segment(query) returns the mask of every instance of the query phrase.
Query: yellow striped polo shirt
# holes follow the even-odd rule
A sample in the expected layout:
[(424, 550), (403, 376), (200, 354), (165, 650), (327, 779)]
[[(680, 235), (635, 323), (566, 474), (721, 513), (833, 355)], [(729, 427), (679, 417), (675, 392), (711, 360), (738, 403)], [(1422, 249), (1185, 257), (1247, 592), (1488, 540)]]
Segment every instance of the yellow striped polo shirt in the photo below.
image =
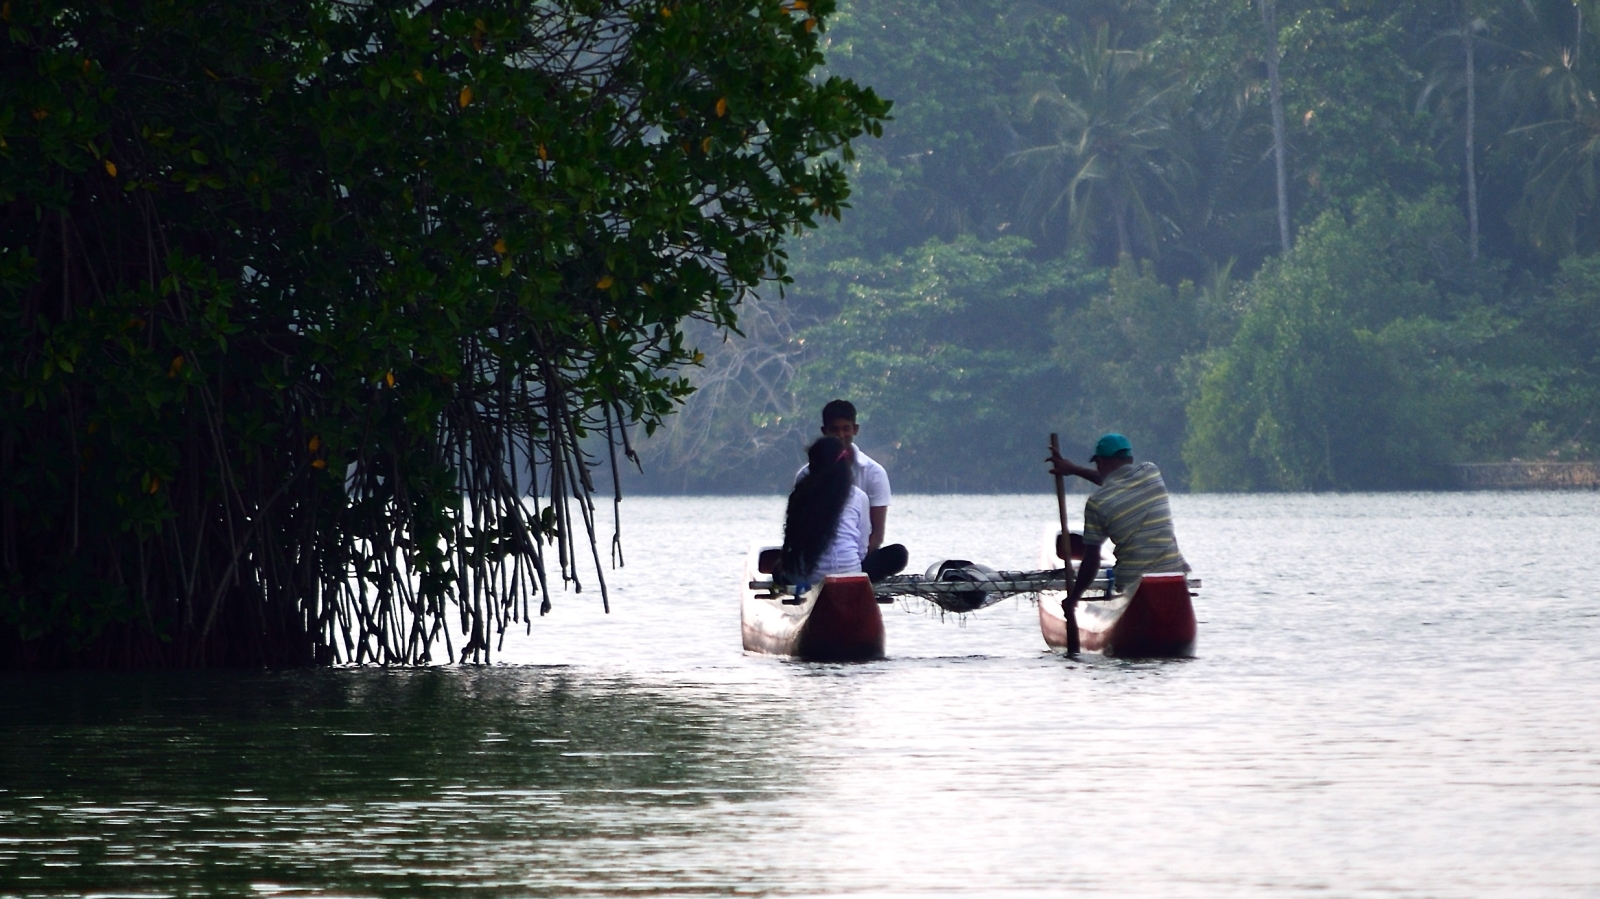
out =
[(1154, 572), (1190, 571), (1190, 567), (1179, 551), (1173, 526), (1167, 489), (1156, 465), (1147, 461), (1124, 466), (1107, 475), (1105, 483), (1088, 498), (1085, 508), (1084, 543), (1090, 546), (1100, 546), (1109, 538), (1115, 545), (1117, 587), (1126, 587), (1138, 576)]

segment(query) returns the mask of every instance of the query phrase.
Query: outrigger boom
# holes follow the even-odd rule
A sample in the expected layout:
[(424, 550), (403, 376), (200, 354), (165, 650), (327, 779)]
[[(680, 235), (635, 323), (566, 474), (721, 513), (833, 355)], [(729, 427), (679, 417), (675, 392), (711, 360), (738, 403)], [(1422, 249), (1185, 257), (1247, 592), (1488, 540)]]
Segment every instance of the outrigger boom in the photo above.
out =
[[(922, 575), (895, 575), (872, 585), (875, 594), (882, 600), (900, 597), (915, 597), (925, 599), (951, 611), (968, 612), (983, 608), (1006, 597), (1067, 590), (1073, 573), (1065, 568), (1033, 571), (990, 571), (974, 566), (951, 568), (942, 577), (932, 578)], [(1103, 573), (1090, 584), (1083, 597), (1084, 602), (1103, 601), (1109, 598), (1107, 576)], [(794, 589), (768, 579), (748, 581), (748, 589), (770, 595)], [(1187, 578), (1190, 589), (1200, 588), (1199, 578)]]
[[(976, 589), (1008, 595), (1066, 589), (1069, 575), (1065, 569), (1043, 571), (1017, 572), (997, 572), (991, 575), (975, 574), (971, 579), (953, 580), (934, 580), (921, 575), (895, 575), (873, 585), (879, 595), (933, 595), (970, 591)], [(748, 585), (750, 589), (761, 591), (783, 590), (785, 586), (770, 580), (751, 580)], [(1103, 592), (1104, 580), (1103, 575), (1094, 582)]]

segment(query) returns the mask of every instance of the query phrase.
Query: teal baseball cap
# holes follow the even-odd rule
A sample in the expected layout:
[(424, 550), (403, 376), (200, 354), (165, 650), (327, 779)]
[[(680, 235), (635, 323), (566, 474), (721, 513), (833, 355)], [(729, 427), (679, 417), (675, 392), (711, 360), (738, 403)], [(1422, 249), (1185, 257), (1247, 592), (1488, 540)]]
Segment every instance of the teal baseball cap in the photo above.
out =
[(1091, 461), (1100, 458), (1110, 459), (1120, 455), (1132, 456), (1131, 444), (1125, 436), (1119, 433), (1108, 433), (1098, 438)]

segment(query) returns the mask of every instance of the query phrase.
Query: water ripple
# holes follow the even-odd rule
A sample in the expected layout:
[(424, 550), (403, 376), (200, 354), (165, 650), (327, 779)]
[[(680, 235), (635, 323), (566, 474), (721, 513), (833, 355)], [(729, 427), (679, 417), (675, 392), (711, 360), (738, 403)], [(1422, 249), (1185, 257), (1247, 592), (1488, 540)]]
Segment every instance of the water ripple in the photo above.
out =
[[(1600, 889), (1600, 618), (1592, 588), (1600, 497), (1591, 493), (1175, 497), (1180, 540), (1202, 577), (1200, 658), (1182, 661), (1069, 660), (1043, 651), (1032, 605), (1016, 600), (959, 620), (907, 605), (886, 608), (890, 659), (861, 665), (801, 665), (742, 655), (733, 592), (745, 546), (776, 533), (782, 499), (629, 499), (632, 566), (611, 575), (614, 614), (603, 615), (590, 595), (557, 597), (555, 613), (507, 640), (502, 667), (472, 670), (6, 676), (0, 703), (0, 895), (66, 897), (465, 895), (469, 896), (1160, 895), (1592, 896)], [(1026, 569), (1055, 511), (1049, 497), (896, 497), (890, 531), (913, 548), (913, 569), (953, 555)]]

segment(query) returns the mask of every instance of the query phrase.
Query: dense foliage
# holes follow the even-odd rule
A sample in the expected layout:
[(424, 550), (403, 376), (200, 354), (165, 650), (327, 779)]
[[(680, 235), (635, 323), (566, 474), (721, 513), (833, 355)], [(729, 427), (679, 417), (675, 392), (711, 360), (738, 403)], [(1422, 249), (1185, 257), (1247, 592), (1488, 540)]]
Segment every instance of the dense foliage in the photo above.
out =
[(809, 272), (808, 291), (826, 291), (838, 315), (806, 330), (803, 338), (831, 363), (826, 369), (813, 364), (802, 369), (796, 385), (799, 394), (825, 395), (848, 383), (853, 400), (865, 409), (895, 409), (894, 454), (899, 475), (928, 489), (949, 490), (1004, 478), (1013, 458), (1037, 453), (1038, 434), (1013, 426), (1019, 414), (1041, 422), (1054, 410), (1050, 330), (1041, 326), (1055, 308), (1080, 303), (1105, 281), (1073, 259), (1033, 263), (1022, 256), (1027, 242), (1015, 237), (987, 243), (961, 237), (949, 243), (935, 240), (875, 265), (856, 258), (835, 262), (824, 272)]
[(1473, 350), (1506, 326), (1477, 291), (1494, 291), (1493, 280), (1469, 265), (1456, 211), (1438, 202), (1394, 203), (1380, 194), (1360, 200), (1349, 216), (1330, 211), (1302, 233), (1295, 252), (1266, 266), (1247, 287), (1242, 320), (1232, 341), (1217, 351), (1201, 381), (1188, 450), (1194, 486), (1201, 489), (1322, 489), (1338, 486), (1365, 488), (1429, 486), (1442, 474), (1429, 464), (1447, 456), (1460, 436), (1451, 430), (1462, 418), (1473, 418), (1482, 393), (1469, 361)]
[[(845, 219), (800, 240), (794, 285), (780, 305), (787, 328), (766, 333), (768, 356), (786, 361), (789, 398), (764, 404), (785, 414), (711, 416), (672, 422), (744, 448), (737, 479), (679, 478), (672, 487), (781, 489), (822, 402), (839, 395), (862, 403), (863, 444), (889, 466), (897, 489), (1040, 489), (1044, 434), (1060, 430), (1079, 454), (1100, 430), (1121, 429), (1177, 483), (1208, 489), (1374, 489), (1446, 485), (1454, 462), (1594, 458), (1600, 443), (1594, 400), (1600, 396), (1600, 142), (1600, 3), (1589, 0), (1174, 0), (846, 0), (828, 37), (831, 70), (885, 91), (896, 117), (852, 165), (858, 189)], [(1289, 250), (1279, 236), (1271, 62), (1281, 95)], [(937, 259), (983, 259), (956, 282), (931, 278)], [(657, 470), (680, 472), (678, 457), (647, 446)]]
[(840, 210), (849, 139), (875, 129), (887, 106), (847, 80), (815, 77), (828, 0), (578, 0), (474, 3), (161, 1), (134, 5), (8, 0), (0, 65), (0, 637), (0, 664), (244, 664), (487, 658), (497, 634), (549, 600), (552, 579), (576, 582), (578, 557), (596, 543), (591, 452), (627, 450), (628, 428), (653, 429), (690, 388), (676, 371), (701, 356), (683, 337), (691, 319), (730, 329), (753, 285), (785, 275), (784, 237)]

